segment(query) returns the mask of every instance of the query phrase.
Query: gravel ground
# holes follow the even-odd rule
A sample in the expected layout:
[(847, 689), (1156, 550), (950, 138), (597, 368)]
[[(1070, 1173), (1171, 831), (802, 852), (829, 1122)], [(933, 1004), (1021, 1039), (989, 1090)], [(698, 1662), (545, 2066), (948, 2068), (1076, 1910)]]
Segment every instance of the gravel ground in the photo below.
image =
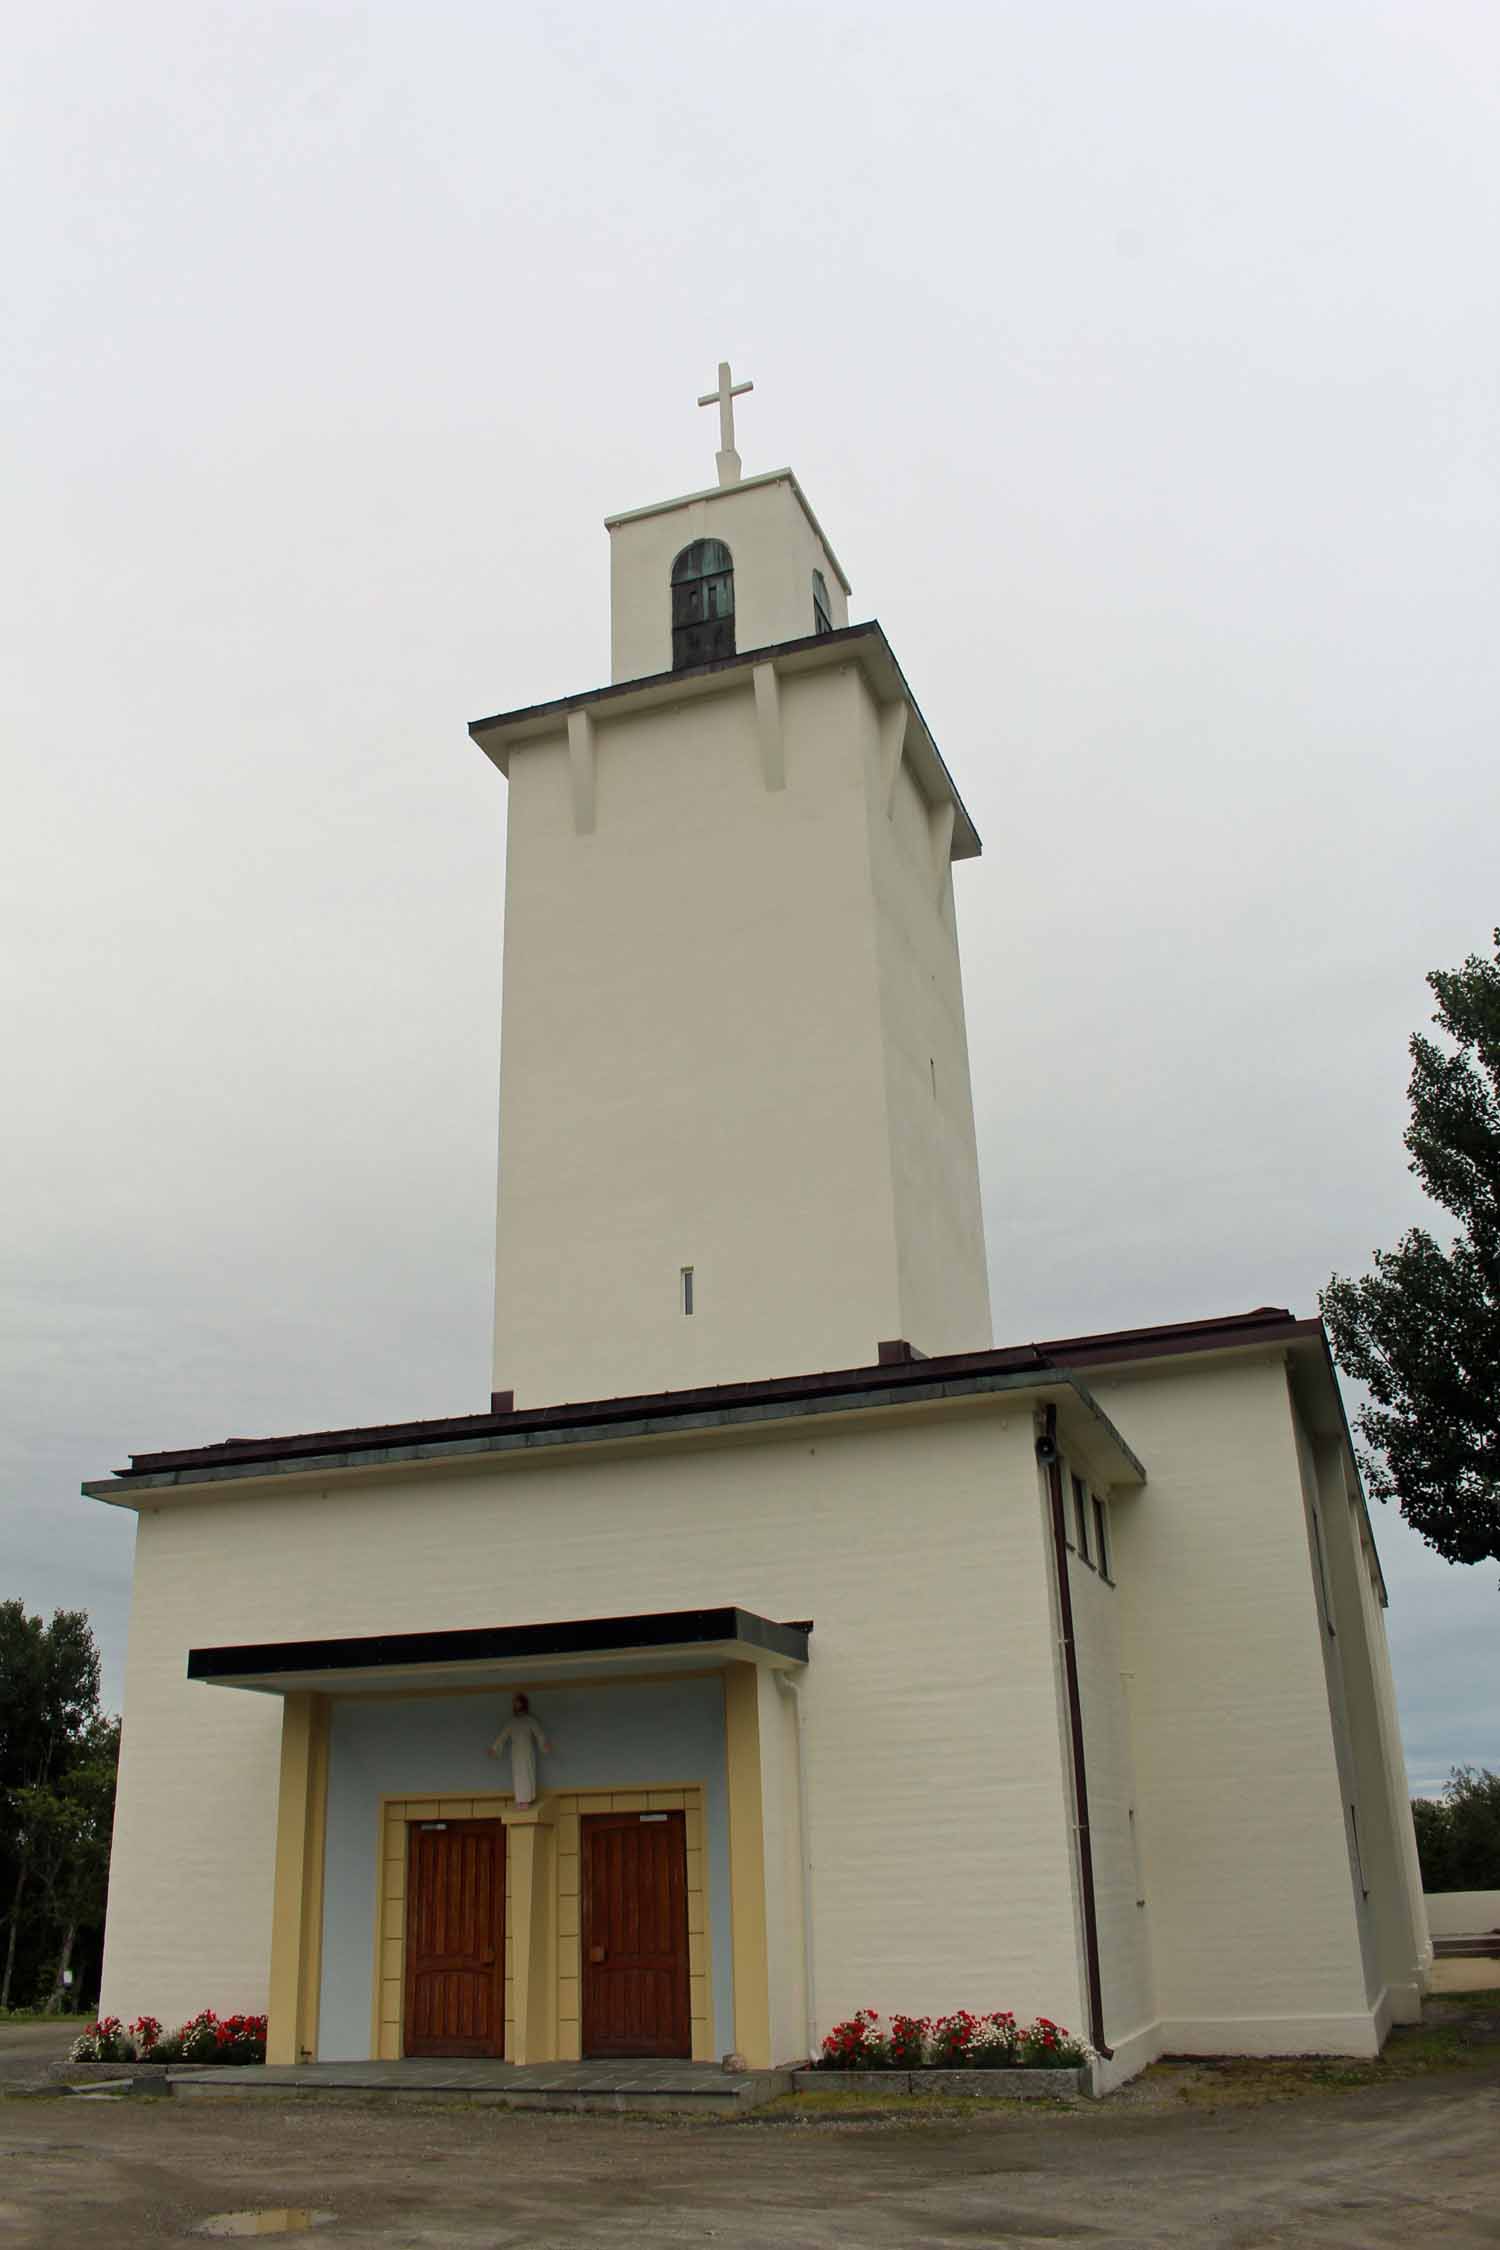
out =
[(65, 2058), (82, 2025), (77, 2018), (53, 2018), (30, 2021), (0, 2020), (0, 2094), (11, 2085), (44, 2076), (49, 2063)]
[(1386, 2074), (1282, 2067), (1158, 2068), (1124, 2098), (1041, 2112), (1019, 2106), (924, 2117), (790, 2107), (727, 2123), (578, 2118), (401, 2102), (272, 2101), (230, 2096), (186, 2102), (65, 2097), (0, 2102), (0, 2240), (44, 2247), (106, 2241), (112, 2250), (187, 2238), (213, 2215), (234, 2209), (317, 2206), (336, 2214), (312, 2239), (379, 2250), (509, 2250), (639, 2242), (663, 2249), (712, 2243), (724, 2250), (993, 2245), (1191, 2246), (1191, 2250), (1410, 2250), (1414, 2236), (1451, 2250), (1500, 2244), (1500, 2017), (1448, 2003), (1443, 2021), (1473, 2027), (1458, 2058), (1451, 2041), (1409, 2041)]

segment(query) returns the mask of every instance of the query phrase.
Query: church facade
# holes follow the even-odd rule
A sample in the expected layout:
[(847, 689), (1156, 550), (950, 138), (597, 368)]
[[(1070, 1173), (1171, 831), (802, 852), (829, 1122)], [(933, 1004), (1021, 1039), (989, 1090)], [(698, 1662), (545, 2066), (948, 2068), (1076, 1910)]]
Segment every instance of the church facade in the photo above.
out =
[(266, 2007), (271, 2061), (454, 2054), (540, 2060), (639, 2055), (796, 2062), (855, 2008), (1043, 2012), (1091, 2042), (1104, 2088), (1164, 2051), (1375, 2053), (1392, 2021), (1416, 2017), (1429, 1957), (1371, 1531), (1322, 1329), (1283, 1310), (1001, 1348), (992, 1345), (952, 875), (980, 841), (880, 626), (850, 622), (844, 573), (793, 472), (742, 477), (724, 368), (718, 486), (612, 519), (612, 682), (470, 728), (509, 788), (494, 1389), (486, 1413), (148, 1454), (84, 1491), (138, 1515), (135, 1578), (102, 2006), (119, 2016)]

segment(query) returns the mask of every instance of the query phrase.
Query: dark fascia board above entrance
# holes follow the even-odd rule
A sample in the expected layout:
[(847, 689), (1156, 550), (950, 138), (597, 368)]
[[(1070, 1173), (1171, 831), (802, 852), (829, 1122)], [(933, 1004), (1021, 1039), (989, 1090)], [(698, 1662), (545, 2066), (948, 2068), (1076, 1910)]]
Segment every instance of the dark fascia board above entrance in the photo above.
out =
[(770, 664), (779, 674), (792, 675), (857, 662), (877, 699), (883, 704), (905, 703), (909, 712), (904, 751), (931, 803), (951, 801), (955, 814), (949, 855), (954, 861), (980, 856), (980, 837), (881, 626), (874, 620), (741, 652), (697, 666), (629, 680), (470, 722), (469, 735), (501, 773), (508, 773), (511, 745), (564, 734), (570, 713), (587, 711), (600, 722), (748, 686), (755, 667)]
[(782, 1623), (733, 1607), (531, 1624), (194, 1649), (188, 1651), (187, 1676), (191, 1681), (277, 1693), (310, 1690), (327, 1693), (376, 1692), (415, 1685), (499, 1683), (520, 1673), (590, 1661), (602, 1665), (691, 1658), (699, 1662), (752, 1661), (780, 1669), (807, 1664), (812, 1621)]

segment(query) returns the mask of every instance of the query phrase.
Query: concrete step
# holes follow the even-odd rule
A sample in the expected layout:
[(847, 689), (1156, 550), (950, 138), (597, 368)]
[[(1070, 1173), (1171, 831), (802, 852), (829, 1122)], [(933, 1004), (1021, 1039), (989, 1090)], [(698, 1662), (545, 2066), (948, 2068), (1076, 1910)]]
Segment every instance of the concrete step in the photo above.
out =
[(422, 2098), (520, 2108), (602, 2112), (635, 2110), (723, 2116), (758, 2107), (791, 2089), (789, 2071), (725, 2072), (718, 2065), (645, 2062), (515, 2065), (491, 2061), (424, 2061), (319, 2063), (296, 2066), (174, 2066), (166, 2081), (175, 2099), (245, 2094), (257, 2098)]

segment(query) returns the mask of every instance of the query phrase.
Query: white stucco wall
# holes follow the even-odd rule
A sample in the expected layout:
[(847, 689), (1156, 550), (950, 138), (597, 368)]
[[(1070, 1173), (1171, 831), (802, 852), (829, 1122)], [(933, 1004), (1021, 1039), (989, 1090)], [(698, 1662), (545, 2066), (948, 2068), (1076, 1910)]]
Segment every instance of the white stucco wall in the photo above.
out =
[[(1138, 1796), (1121, 1654), (1121, 1595), (1074, 1551), (1068, 1558), (1084, 1735), (1106, 2044), (1129, 2051), (1139, 2042), (1150, 2044), (1158, 2012), (1151, 1963), (1149, 1901), (1143, 1905), (1130, 1819)], [(1141, 1502), (1133, 1493), (1110, 1508), (1110, 1523)], [(1064, 1463), (1065, 1518), (1072, 1529), (1071, 1469)]]
[(930, 1355), (988, 1348), (992, 1338), (983, 1220), (953, 878), (945, 837), (908, 764), (901, 765), (888, 796), (879, 764), (878, 710), (862, 689), (868, 825), (885, 1101), (895, 1226), (901, 1334)]
[(1387, 1839), (1383, 1819), (1383, 1787), (1367, 1803), (1355, 1751), (1345, 1683), (1344, 1643), (1339, 1630), (1340, 1573), (1347, 1536), (1343, 1495), (1320, 1494), (1317, 1461), (1313, 1442), (1288, 1392), (1304, 1507), (1309, 1569), (1314, 1579), (1329, 1718), (1344, 1816), (1350, 1891), (1361, 1954), (1366, 1998), (1373, 2009), (1383, 1990), (1375, 1922), (1374, 1887), (1389, 1879), (1382, 1858)]
[[(1378, 1563), (1342, 1436), (1303, 1434), (1303, 1460), (1312, 1467), (1333, 1630), (1324, 1634), (1331, 1679), (1330, 1697), (1346, 1803), (1358, 1825), (1353, 1871), (1369, 1995), (1379, 2012), (1401, 2022), (1416, 2020), (1431, 1950), (1422, 1901), (1408, 1791), (1379, 1595)], [(1293, 1407), (1301, 1431), (1306, 1418)]]
[(849, 623), (848, 598), (840, 574), (787, 471), (688, 497), (651, 510), (610, 519), (612, 679), (618, 681), (642, 678), (672, 668), (670, 574), (675, 557), (692, 542), (709, 536), (728, 545), (733, 559), (737, 651), (743, 652), (811, 635), (815, 630), (812, 571), (823, 572), (834, 627)]
[(1500, 1932), (1500, 1889), (1425, 1894), (1426, 1914), (1432, 1937), (1485, 1935)]
[[(516, 744), (510, 758), (494, 1384), (527, 1405), (869, 1363), (881, 1338), (908, 1335), (929, 1353), (988, 1343), (988, 1307), (958, 960), (947, 881), (905, 811), (895, 824), (870, 807), (879, 761), (877, 713), (854, 663), (781, 679), (786, 787), (765, 786), (752, 686), (598, 726), (596, 827), (581, 835), (573, 824), (565, 736)], [(679, 1272), (694, 1267), (695, 1312), (682, 1315)]]
[[(106, 1949), (104, 2007), (123, 2016), (264, 2004), (276, 1787), (277, 1705), (266, 1697), (187, 1684), (183, 1664), (190, 1645), (471, 1626), (735, 1603), (774, 1617), (813, 1617), (813, 1655), (804, 1683), (817, 2013), (821, 2027), (863, 2004), (937, 2011), (968, 2004), (1084, 2021), (1070, 1893), (1070, 1855), (1041, 1509), (1028, 1415), (989, 1411), (839, 1430), (826, 1421), (754, 1444), (670, 1445), (604, 1458), (220, 1498), (224, 1488), (146, 1519), (126, 1707), (127, 1755)], [(804, 2053), (800, 1901), (786, 1895), (798, 1863), (790, 1733), (774, 1730), (773, 1707), (762, 1709), (763, 1790), (768, 1787), (767, 1898), (776, 2039)]]
[(1146, 1491), (1114, 1511), (1121, 1642), (1137, 1774), (1137, 1829), (1147, 1896), (1161, 2044), (1185, 2051), (1374, 2051), (1382, 2035), (1367, 1990), (1322, 1644), (1324, 1629), (1311, 1559), (1295, 1431), (1279, 1354), (1160, 1362), (1134, 1373), (1093, 1371), (1089, 1384), (1149, 1467)]
[[(122, 1737), (100, 2010), (129, 2020), (144, 2012), (178, 2024), (206, 2006), (221, 2014), (266, 2011), (281, 1733), (281, 1705), (273, 1698), (195, 1690), (184, 1679), (187, 1648), (234, 1637), (245, 1613), (274, 1619), (283, 1589), (297, 1604), (289, 1573), (257, 1537), (253, 1509), (240, 1505), (222, 1553), (215, 1538), (216, 1509), (142, 1512), (138, 1520), (124, 1695)], [(257, 1585), (243, 1611), (232, 1585), (241, 1556), (254, 1553)]]

